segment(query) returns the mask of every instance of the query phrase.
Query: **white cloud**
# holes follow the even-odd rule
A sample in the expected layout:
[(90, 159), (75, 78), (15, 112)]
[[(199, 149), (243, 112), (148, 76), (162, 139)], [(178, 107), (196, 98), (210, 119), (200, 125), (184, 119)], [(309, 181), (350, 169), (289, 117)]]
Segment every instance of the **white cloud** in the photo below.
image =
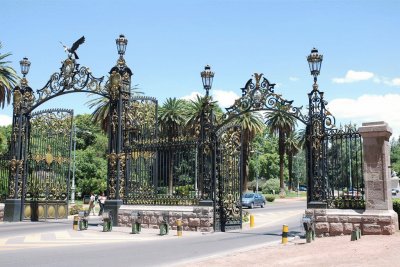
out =
[[(210, 93), (215, 101), (218, 101), (218, 103), (222, 108), (226, 108), (231, 106), (235, 103), (233, 102), (240, 97), (238, 94), (232, 91), (227, 91), (223, 90), (211, 89)], [(202, 96), (205, 94), (194, 91), (188, 95), (181, 97), (181, 99), (190, 100), (195, 100), (197, 95)]]
[(391, 80), (388, 79), (384, 81), (384, 84), (391, 86), (400, 86), (400, 78), (394, 78)]
[(197, 96), (203, 96), (203, 94), (195, 91), (193, 92), (192, 92), (188, 95), (181, 97), (181, 99), (188, 100), (196, 100)]
[(9, 115), (4, 115), (0, 114), (0, 126), (6, 126), (12, 124), (12, 117), (8, 116)]
[(289, 80), (292, 81), (297, 81), (300, 79), (297, 77), (289, 77)]
[(348, 99), (344, 98), (331, 100), (327, 107), (335, 117), (337, 121), (344, 123), (352, 122), (357, 124), (360, 127), (363, 122), (386, 121), (393, 130), (393, 137), (398, 138), (400, 134), (400, 94), (387, 94), (385, 95), (363, 95), (355, 99)]
[[(375, 76), (374, 73), (365, 71), (358, 71), (348, 70), (344, 78), (334, 78), (331, 80), (335, 83), (350, 83), (360, 81), (368, 80), (374, 77)], [(373, 80), (376, 82), (378, 82), (378, 80)]]
[(233, 105), (235, 100), (239, 98), (240, 98), (240, 96), (234, 92), (232, 91), (217, 90), (213, 90), (212, 93), (214, 99), (218, 102), (221, 107), (225, 108), (229, 107)]

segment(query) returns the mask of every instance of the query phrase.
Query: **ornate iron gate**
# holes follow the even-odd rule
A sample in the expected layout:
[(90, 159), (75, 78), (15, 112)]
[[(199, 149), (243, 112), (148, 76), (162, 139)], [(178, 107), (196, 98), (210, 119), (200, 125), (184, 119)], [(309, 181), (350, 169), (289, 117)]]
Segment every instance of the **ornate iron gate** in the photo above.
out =
[(224, 232), (230, 230), (242, 228), (242, 210), (241, 205), (242, 187), (242, 172), (241, 168), (242, 154), (242, 138), (241, 127), (234, 125), (226, 125), (217, 132), (216, 159), (216, 177), (214, 211), (214, 230)]
[(71, 144), (72, 140), (72, 131), (73, 111), (65, 109), (51, 109), (33, 113), (29, 121), (28, 151), (27, 166), (24, 190), (23, 219), (35, 220), (44, 219), (56, 219), (67, 218), (68, 204)]
[(8, 186), (9, 166), (11, 158), (9, 154), (9, 152), (7, 152), (3, 154), (0, 154), (0, 203), (4, 202), (7, 196)]

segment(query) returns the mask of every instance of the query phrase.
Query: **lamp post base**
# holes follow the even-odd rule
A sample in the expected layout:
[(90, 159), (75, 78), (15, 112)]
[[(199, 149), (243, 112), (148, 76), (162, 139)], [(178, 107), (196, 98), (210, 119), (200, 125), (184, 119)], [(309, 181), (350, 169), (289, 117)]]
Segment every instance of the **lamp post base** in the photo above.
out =
[(112, 222), (113, 226), (118, 226), (118, 211), (123, 202), (122, 200), (106, 200), (104, 206), (104, 211), (107, 211), (111, 213), (112, 218)]
[(5, 200), (4, 215), (4, 221), (13, 222), (21, 221), (22, 203), (21, 199), (7, 199)]

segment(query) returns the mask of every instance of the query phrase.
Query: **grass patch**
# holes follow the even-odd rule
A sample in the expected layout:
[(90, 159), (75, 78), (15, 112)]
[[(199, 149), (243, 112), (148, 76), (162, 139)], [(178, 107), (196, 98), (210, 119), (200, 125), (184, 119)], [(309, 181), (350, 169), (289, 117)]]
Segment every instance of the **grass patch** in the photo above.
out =
[(297, 196), (297, 192), (293, 191), (289, 191), (287, 192), (286, 193), (286, 198), (302, 197), (306, 197), (307, 196), (307, 192), (303, 191), (299, 191), (299, 193)]

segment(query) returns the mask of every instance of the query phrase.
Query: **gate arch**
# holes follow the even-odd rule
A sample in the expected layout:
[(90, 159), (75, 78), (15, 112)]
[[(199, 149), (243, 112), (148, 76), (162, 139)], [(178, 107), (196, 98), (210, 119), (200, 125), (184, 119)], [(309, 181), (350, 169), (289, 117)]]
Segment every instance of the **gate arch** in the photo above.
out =
[(81, 92), (85, 93), (96, 94), (109, 99), (109, 116), (108, 131), (109, 147), (107, 188), (110, 201), (117, 201), (124, 192), (124, 186), (120, 179), (124, 174), (124, 160), (122, 151), (123, 145), (123, 136), (122, 115), (124, 111), (124, 106), (129, 102), (132, 71), (126, 64), (124, 57), (127, 41), (128, 40), (122, 34), (116, 40), (119, 56), (117, 63), (110, 71), (110, 78), (103, 87), (102, 83), (105, 77), (98, 78), (94, 77), (89, 68), (79, 65), (75, 57), (71, 54), (63, 61), (59, 72), (52, 74), (45, 86), (36, 91), (36, 96), (28, 83), (26, 76), (29, 71), (30, 63), (26, 57), (20, 62), (23, 76), (19, 85), (13, 89), (13, 110), (12, 137), (10, 141), (10, 166), (7, 198), (5, 202), (5, 221), (19, 221), (25, 218), (23, 204), (26, 197), (25, 191), (27, 187), (28, 157), (30, 130), (30, 121), (34, 115), (33, 111), (49, 100), (65, 94)]

